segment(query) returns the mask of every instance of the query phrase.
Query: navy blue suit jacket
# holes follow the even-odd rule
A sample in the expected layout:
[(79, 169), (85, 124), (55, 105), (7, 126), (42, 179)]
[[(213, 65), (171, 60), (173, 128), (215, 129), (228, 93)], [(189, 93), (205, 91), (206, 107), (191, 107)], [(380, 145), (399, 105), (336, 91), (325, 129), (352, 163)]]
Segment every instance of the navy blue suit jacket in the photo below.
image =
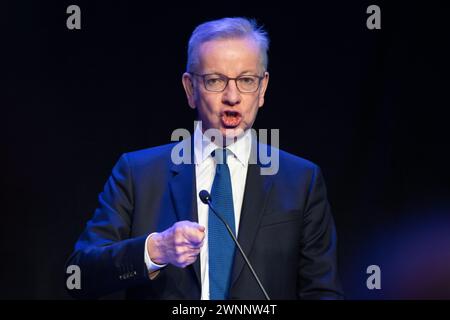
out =
[[(149, 299), (201, 299), (200, 260), (185, 268), (180, 268), (170, 265), (162, 269), (155, 279), (150, 280), (144, 260), (145, 239), (151, 232), (161, 232), (181, 220), (198, 221), (196, 199), (198, 192), (195, 185), (195, 166), (187, 164), (174, 165), (171, 161), (171, 151), (174, 143), (122, 155), (99, 197), (99, 206), (75, 246), (75, 250), (67, 261), (67, 265), (75, 264), (81, 267), (81, 290), (74, 289), (69, 292), (74, 296), (84, 298), (96, 298), (117, 291), (125, 291), (128, 298)], [(326, 193), (326, 187), (319, 167), (308, 161), (280, 150), (278, 174), (272, 175), (260, 175), (260, 164), (249, 164), (239, 227), (238, 239), (252, 264), (271, 299), (334, 299), (343, 297), (337, 272), (336, 255), (336, 232)], [(264, 299), (263, 295), (240, 254), (237, 250), (233, 266), (230, 299)]]

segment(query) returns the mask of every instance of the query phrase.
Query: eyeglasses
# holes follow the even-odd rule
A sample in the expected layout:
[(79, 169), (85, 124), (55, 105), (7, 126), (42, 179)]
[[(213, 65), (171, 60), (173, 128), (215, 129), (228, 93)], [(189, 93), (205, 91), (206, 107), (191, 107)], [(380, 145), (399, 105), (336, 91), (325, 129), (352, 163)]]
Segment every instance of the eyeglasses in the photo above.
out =
[(242, 75), (238, 77), (234, 78), (230, 78), (224, 75), (220, 74), (203, 74), (189, 73), (196, 76), (202, 77), (205, 88), (207, 91), (216, 92), (223, 92), (227, 86), (230, 80), (234, 80), (238, 89), (241, 93), (252, 93), (257, 91), (260, 85), (261, 80), (265, 77), (262, 77), (254, 75)]

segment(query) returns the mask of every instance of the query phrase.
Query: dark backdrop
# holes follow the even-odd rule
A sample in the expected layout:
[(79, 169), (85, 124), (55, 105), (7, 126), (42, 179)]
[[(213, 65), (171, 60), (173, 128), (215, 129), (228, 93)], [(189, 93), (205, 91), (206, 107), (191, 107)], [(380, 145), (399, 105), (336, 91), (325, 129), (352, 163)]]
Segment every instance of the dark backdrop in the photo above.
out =
[[(65, 298), (64, 263), (84, 225), (96, 208), (97, 197), (121, 153), (170, 142), (170, 133), (177, 128), (193, 128), (193, 114), (187, 105), (181, 84), (186, 58), (186, 45), (193, 28), (201, 22), (226, 16), (249, 16), (264, 24), (271, 38), (269, 65), (271, 77), (265, 105), (259, 112), (256, 128), (279, 128), (281, 148), (320, 164), (325, 176), (339, 235), (339, 264), (347, 298), (361, 299), (450, 297), (450, 211), (448, 119), (448, 72), (443, 71), (448, 56), (448, 12), (440, 2), (321, 1), (289, 3), (237, 2), (150, 2), (10, 1), (2, 4), (1, 84), (1, 229), (0, 298)], [(81, 7), (82, 30), (69, 31), (66, 27), (66, 7), (74, 3)], [(366, 9), (371, 3), (381, 6), (382, 30), (368, 30)], [(368, 290), (366, 268), (373, 264), (381, 267), (382, 290)]]

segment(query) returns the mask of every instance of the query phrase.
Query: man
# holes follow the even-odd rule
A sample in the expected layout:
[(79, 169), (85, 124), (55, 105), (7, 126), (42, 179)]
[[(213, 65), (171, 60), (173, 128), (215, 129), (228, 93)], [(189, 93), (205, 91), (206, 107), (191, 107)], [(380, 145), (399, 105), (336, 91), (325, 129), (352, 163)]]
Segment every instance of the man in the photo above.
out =
[[(128, 298), (167, 299), (264, 299), (265, 297), (221, 221), (198, 197), (199, 191), (206, 190), (211, 193), (212, 203), (227, 222), (247, 255), (270, 298), (275, 299), (334, 299), (342, 297), (336, 266), (336, 233), (326, 194), (325, 184), (319, 168), (311, 162), (284, 152), (279, 151), (279, 171), (272, 175), (261, 175), (261, 162), (250, 162), (250, 147), (258, 143), (249, 135), (258, 110), (262, 106), (269, 79), (267, 68), (268, 39), (264, 31), (253, 22), (243, 18), (226, 18), (202, 24), (195, 29), (189, 41), (187, 71), (183, 74), (182, 81), (190, 107), (196, 110), (201, 126), (196, 126), (193, 141), (195, 163), (175, 164), (171, 156), (174, 144), (162, 146), (125, 154), (119, 160), (99, 197), (99, 206), (77, 243), (68, 264), (81, 266), (81, 289), (70, 291), (74, 296), (93, 298), (124, 289)], [(218, 130), (223, 139), (212, 140), (206, 132), (211, 129)]]

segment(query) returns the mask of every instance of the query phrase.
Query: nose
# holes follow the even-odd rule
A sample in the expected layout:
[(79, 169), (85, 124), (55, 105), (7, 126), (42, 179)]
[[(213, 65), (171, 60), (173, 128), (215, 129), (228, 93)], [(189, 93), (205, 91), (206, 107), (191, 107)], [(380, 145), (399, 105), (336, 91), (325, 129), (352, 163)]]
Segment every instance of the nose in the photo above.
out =
[(223, 90), (222, 99), (222, 103), (232, 106), (240, 103), (241, 99), (241, 96), (239, 91), (237, 87), (237, 84), (235, 80), (229, 80), (228, 84), (224, 91)]

